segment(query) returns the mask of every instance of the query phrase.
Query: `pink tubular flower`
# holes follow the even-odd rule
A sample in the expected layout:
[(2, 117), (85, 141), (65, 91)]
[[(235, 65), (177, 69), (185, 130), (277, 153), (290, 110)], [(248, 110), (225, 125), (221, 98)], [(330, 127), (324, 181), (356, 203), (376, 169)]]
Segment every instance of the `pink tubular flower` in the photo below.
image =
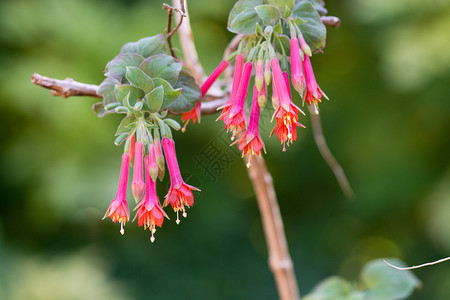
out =
[(135, 147), (135, 160), (133, 172), (133, 179), (131, 187), (133, 196), (136, 202), (136, 203), (141, 199), (144, 194), (145, 190), (145, 184), (143, 180), (143, 144), (141, 141), (137, 141)]
[(192, 186), (186, 184), (182, 179), (177, 160), (176, 155), (175, 148), (175, 144), (173, 140), (168, 138), (163, 138), (162, 142), (166, 158), (170, 176), (171, 181), (171, 185), (169, 189), (168, 193), (165, 197), (164, 206), (168, 206), (170, 203), (174, 210), (177, 214), (177, 218), (176, 222), (178, 225), (180, 221), (178, 216), (179, 211), (182, 211), (183, 218), (187, 216), (185, 209), (186, 206), (189, 207), (193, 205), (194, 203), (193, 195), (191, 190), (199, 191), (200, 190)]
[(298, 112), (304, 113), (297, 106), (293, 104), (289, 96), (287, 88), (277, 59), (273, 58), (271, 62), (273, 77), (273, 84), (277, 92), (279, 104), (271, 120), (276, 117), (276, 124), (270, 135), (276, 133), (278, 137), (283, 145), (283, 151), (285, 151), (285, 144), (287, 140), (288, 144), (297, 139), (296, 128), (297, 126), (304, 127), (302, 124), (298, 123)]
[(128, 174), (130, 159), (129, 153), (125, 153), (122, 155), (121, 174), (120, 172), (119, 184), (116, 196), (109, 207), (105, 214), (103, 218), (110, 217), (114, 223), (118, 221), (121, 223), (121, 227), (120, 231), (123, 236), (124, 232), (124, 228), (125, 223), (129, 220), (129, 211), (127, 202), (126, 197), (127, 186), (128, 180)]
[(260, 108), (258, 102), (258, 90), (255, 84), (253, 91), (253, 96), (252, 105), (249, 123), (247, 130), (243, 136), (234, 143), (239, 143), (239, 148), (242, 152), (242, 157), (249, 155), (247, 167), (250, 167), (251, 161), (253, 155), (257, 155), (261, 158), (261, 151), (264, 147), (264, 144), (260, 136), (259, 131), (259, 122)]
[(282, 72), (282, 73), (285, 85), (286, 85), (287, 93), (288, 91), (289, 99), (293, 98), (291, 96), (290, 84), (289, 80), (289, 76), (287, 72), (285, 71)]
[(306, 56), (311, 56), (312, 54), (310, 47), (308, 46), (303, 37), (301, 33), (299, 33), (299, 40), (301, 49), (305, 55)]
[(231, 130), (233, 134), (232, 141), (240, 129), (244, 131), (246, 118), (244, 110), (244, 105), (252, 69), (252, 62), (247, 62), (244, 66), (244, 70), (235, 101), (229, 110), (227, 115), (222, 114), (219, 118), (224, 120), (226, 130)]
[(182, 114), (182, 118), (183, 122), (186, 122), (182, 129), (183, 133), (190, 119), (194, 120), (193, 121), (194, 125), (197, 119), (198, 119), (200, 123), (201, 111), (200, 112), (201, 107), (201, 102), (204, 96), (207, 92), (211, 86), (217, 79), (220, 75), (228, 66), (228, 61), (224, 60), (218, 66), (207, 79), (203, 84), (201, 87), (201, 99), (191, 111)]
[(304, 70), (305, 74), (306, 84), (306, 88), (304, 96), (304, 101), (306, 101), (308, 105), (314, 104), (315, 112), (317, 114), (319, 113), (318, 108), (318, 103), (321, 103), (321, 99), (322, 95), (328, 100), (328, 98), (320, 88), (317, 83), (315, 78), (310, 60), (309, 56), (305, 56), (303, 63)]
[(223, 109), (222, 113), (216, 121), (220, 119), (222, 119), (229, 114), (229, 111), (231, 107), (234, 103), (236, 99), (237, 93), (240, 83), (242, 77), (243, 65), (243, 57), (240, 53), (236, 56), (235, 63), (235, 68), (234, 72), (232, 89), (231, 93), (230, 98), (226, 103), (226, 104), (221, 107), (217, 108), (219, 109)]
[(154, 234), (156, 230), (156, 226), (161, 227), (165, 216), (167, 217), (160, 205), (160, 203), (156, 193), (156, 186), (155, 181), (151, 179), (148, 171), (151, 164), (149, 156), (145, 156), (145, 166), (147, 171), (145, 172), (146, 190), (145, 196), (140, 203), (136, 206), (137, 212), (133, 220), (133, 221), (138, 217), (138, 226), (144, 226), (144, 231), (147, 227), (151, 232), (151, 242), (154, 242), (155, 239)]
[(305, 78), (303, 72), (302, 63), (301, 52), (297, 38), (296, 39), (295, 37), (291, 39), (291, 44), (290, 48), (291, 54), (291, 65), (292, 79), (292, 83), (294, 87), (300, 95), (302, 95), (305, 89), (306, 84), (305, 82)]

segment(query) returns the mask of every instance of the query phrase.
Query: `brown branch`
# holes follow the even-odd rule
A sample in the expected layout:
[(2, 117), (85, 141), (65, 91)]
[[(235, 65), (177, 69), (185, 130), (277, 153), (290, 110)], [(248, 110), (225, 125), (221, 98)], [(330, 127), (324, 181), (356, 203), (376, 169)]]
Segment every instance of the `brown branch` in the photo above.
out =
[[(252, 182), (256, 195), (261, 216), (269, 254), (269, 265), (274, 275), (279, 294), (281, 300), (291, 300), (300, 299), (298, 287), (292, 261), (289, 252), (281, 215), (275, 192), (272, 178), (262, 158), (254, 157), (248, 171), (249, 177)], [(244, 161), (245, 163), (249, 160), (245, 157)]]
[(324, 25), (332, 27), (337, 28), (341, 25), (341, 21), (338, 17), (332, 16), (323, 16), (322, 15), (321, 20)]
[(348, 199), (352, 199), (354, 197), (354, 193), (348, 180), (342, 168), (338, 162), (329, 149), (324, 136), (321, 123), (320, 118), (315, 112), (313, 106), (308, 106), (310, 114), (311, 120), (311, 125), (315, 142), (317, 146), (320, 153), (333, 172), (343, 192)]
[(102, 98), (102, 96), (97, 94), (98, 85), (96, 85), (81, 83), (69, 78), (62, 80), (46, 77), (36, 73), (32, 73), (31, 82), (37, 85), (51, 90), (52, 95), (56, 96), (60, 96), (64, 98), (71, 96), (89, 96), (93, 97)]

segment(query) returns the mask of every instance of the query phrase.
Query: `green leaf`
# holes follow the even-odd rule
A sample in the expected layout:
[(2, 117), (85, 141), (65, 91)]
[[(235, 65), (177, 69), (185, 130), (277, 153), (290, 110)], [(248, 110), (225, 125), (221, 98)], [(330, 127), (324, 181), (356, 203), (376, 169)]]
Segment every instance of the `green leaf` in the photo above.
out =
[(105, 109), (104, 104), (103, 102), (96, 102), (98, 103), (94, 103), (92, 107), (93, 112), (100, 118), (101, 118), (106, 115), (114, 112), (114, 110), (109, 111)]
[(132, 66), (136, 67), (140, 65), (144, 61), (144, 57), (140, 55), (131, 53), (121, 53), (111, 60), (106, 66), (106, 70), (105, 76), (110, 77), (116, 78), (117, 80), (121, 80), (125, 75), (127, 66)]
[(263, 31), (259, 23), (256, 23), (256, 35), (259, 37), (263, 37), (264, 35)]
[(124, 133), (128, 133), (132, 130), (128, 127), (127, 126), (136, 121), (136, 118), (132, 115), (126, 115), (128, 116), (124, 117), (119, 125), (117, 130), (115, 134), (115, 136), (118, 136)]
[[(314, 52), (325, 47), (326, 35), (326, 30), (325, 26), (322, 22), (318, 13), (308, 1), (304, 0), (296, 3), (293, 12), (294, 20), (301, 21), (300, 25), (297, 23), (298, 27), (299, 27), (306, 42), (313, 52)], [(299, 19), (294, 18), (298, 17)]]
[(175, 83), (175, 88), (181, 88), (181, 93), (178, 99), (169, 106), (169, 110), (174, 113), (182, 113), (187, 112), (193, 109), (201, 98), (201, 93), (200, 89), (195, 80), (189, 73), (185, 71), (181, 71), (180, 75), (176, 84)]
[(248, 34), (252, 34), (256, 32), (256, 23), (260, 20), (254, 8), (246, 8), (239, 14), (229, 23), (228, 30), (235, 33)]
[(283, 53), (282, 50), (280, 43), (280, 41), (282, 45), (286, 54), (290, 53), (290, 39), (285, 35), (278, 35), (275, 42), (275, 50), (279, 53)]
[(133, 53), (138, 54), (146, 58), (147, 58), (153, 55), (162, 54), (166, 54), (165, 41), (163, 34), (159, 34), (154, 36), (150, 37), (143, 38), (136, 42), (129, 42), (122, 46), (120, 53)]
[(163, 86), (159, 86), (153, 90), (149, 93), (145, 95), (144, 100), (148, 107), (150, 112), (153, 113), (157, 112), (160, 109), (163, 102), (164, 94), (164, 90)]
[(138, 100), (139, 99), (143, 98), (145, 94), (144, 93), (141, 89), (135, 86), (126, 84), (122, 84), (120, 85), (116, 85), (115, 89), (115, 93), (117, 100), (123, 103), (124, 98), (129, 94), (129, 99), (128, 99), (130, 106), (134, 106)]
[(338, 276), (332, 276), (322, 281), (313, 289), (311, 293), (307, 295), (301, 299), (308, 300), (363, 300), (363, 293), (353, 289), (349, 282), (342, 278)]
[[(365, 299), (369, 300), (388, 299), (404, 299), (410, 296), (414, 289), (420, 286), (420, 282), (410, 270), (398, 270), (388, 265), (381, 259), (378, 259), (368, 263), (363, 269), (361, 275), (361, 279), (363, 283), (367, 288), (365, 292)], [(401, 267), (406, 265), (403, 262), (397, 259), (389, 259), (389, 263)]]
[(228, 26), (229, 28), (231, 24), (234, 19), (246, 9), (254, 9), (254, 7), (264, 4), (262, 0), (240, 0), (235, 3), (235, 4), (230, 12), (228, 22)]
[(164, 109), (166, 108), (176, 100), (177, 100), (180, 95), (181, 91), (181, 89), (174, 89), (170, 83), (163, 79), (159, 78), (155, 78), (153, 79), (155, 86), (155, 87), (162, 86), (164, 89), (164, 96), (162, 104), (160, 108), (160, 110)]
[(176, 62), (173, 57), (165, 54), (161, 54), (159, 55), (155, 55), (148, 58), (143, 61), (139, 68), (152, 78), (158, 77), (165, 80), (171, 84), (175, 84), (177, 80), (179, 74), (182, 68), (182, 64), (180, 62)]
[(97, 94), (103, 96), (103, 102), (105, 106), (109, 104), (118, 102), (118, 101), (115, 96), (114, 89), (115, 89), (115, 85), (121, 83), (116, 79), (112, 77), (109, 77), (104, 79), (102, 83), (100, 85), (97, 91)]
[(140, 88), (146, 93), (148, 93), (153, 90), (154, 87), (152, 79), (141, 70), (135, 67), (127, 67), (126, 76), (127, 79), (131, 84), (136, 86)]
[(291, 14), (294, 8), (295, 2), (295, 0), (264, 0), (263, 3), (265, 4), (272, 5), (278, 8), (284, 18), (287, 18), (292, 15)]
[(263, 21), (264, 25), (269, 26), (275, 26), (280, 19), (281, 18), (281, 14), (277, 7), (276, 7), (272, 5), (260, 5), (255, 7), (256, 12), (259, 17)]

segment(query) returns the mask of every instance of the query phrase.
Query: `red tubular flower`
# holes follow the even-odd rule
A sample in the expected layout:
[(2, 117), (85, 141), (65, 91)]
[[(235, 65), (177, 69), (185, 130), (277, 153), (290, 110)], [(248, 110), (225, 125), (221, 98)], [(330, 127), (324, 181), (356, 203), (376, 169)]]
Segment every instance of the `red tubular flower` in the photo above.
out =
[(294, 87), (300, 95), (302, 95), (305, 89), (306, 84), (305, 82), (305, 78), (303, 72), (302, 63), (301, 52), (297, 38), (295, 38), (295, 37), (291, 39), (290, 49), (291, 53), (291, 65), (292, 79), (292, 83)]
[(121, 227), (120, 231), (123, 236), (124, 232), (124, 226), (129, 219), (129, 211), (127, 202), (126, 197), (127, 186), (128, 180), (128, 174), (130, 159), (129, 153), (124, 153), (122, 156), (121, 172), (120, 175), (118, 188), (116, 196), (109, 207), (105, 214), (103, 218), (110, 217), (114, 223), (118, 221), (121, 223)]
[(285, 144), (287, 140), (288, 144), (297, 139), (296, 128), (297, 126), (304, 127), (302, 124), (298, 123), (298, 112), (304, 114), (303, 111), (293, 104), (289, 96), (287, 88), (277, 59), (273, 58), (271, 61), (273, 76), (273, 84), (277, 92), (279, 104), (271, 120), (276, 117), (276, 124), (270, 135), (276, 133), (278, 137), (283, 145), (283, 151), (285, 151)]
[(242, 158), (245, 154), (249, 155), (247, 167), (250, 167), (251, 161), (253, 155), (257, 155), (261, 158), (261, 151), (264, 147), (264, 144), (260, 136), (259, 131), (259, 124), (260, 108), (258, 102), (258, 90), (255, 84), (253, 91), (253, 96), (252, 105), (249, 123), (247, 130), (243, 136), (234, 143), (239, 143), (239, 148), (242, 152)]
[(226, 104), (221, 107), (217, 108), (219, 109), (223, 109), (222, 113), (216, 121), (220, 119), (222, 119), (229, 114), (229, 111), (231, 107), (234, 103), (235, 102), (238, 90), (242, 76), (243, 66), (243, 57), (240, 53), (236, 56), (235, 63), (235, 68), (233, 78), (233, 83), (230, 98), (226, 103)]
[(197, 120), (198, 119), (200, 123), (201, 111), (201, 102), (204, 96), (207, 92), (211, 86), (217, 79), (220, 75), (228, 66), (228, 61), (224, 60), (218, 66), (207, 79), (203, 84), (201, 87), (201, 99), (191, 111), (182, 114), (182, 118), (183, 122), (186, 122), (182, 129), (183, 133), (184, 132), (187, 125), (192, 118), (194, 125)]
[[(146, 155), (145, 160), (145, 166), (147, 171), (145, 172), (146, 190), (145, 196), (135, 209), (137, 212), (133, 220), (133, 221), (138, 217), (138, 226), (144, 226), (144, 231), (147, 227), (151, 232), (151, 242), (154, 242), (155, 239), (154, 234), (156, 230), (156, 226), (161, 227), (165, 217), (167, 217), (164, 211), (161, 207), (159, 200), (156, 193), (156, 185), (154, 180), (150, 176), (148, 170), (150, 169), (151, 161), (150, 157)], [(156, 161), (153, 162), (156, 164)]]
[(306, 84), (306, 88), (304, 96), (304, 101), (306, 101), (308, 105), (314, 104), (315, 113), (317, 114), (319, 113), (318, 108), (318, 103), (321, 103), (321, 99), (322, 95), (328, 100), (328, 98), (320, 88), (317, 83), (315, 78), (310, 60), (309, 56), (304, 55), (306, 56), (303, 62), (303, 66), (305, 74)]
[(182, 211), (183, 218), (187, 216), (185, 209), (186, 206), (189, 207), (193, 205), (194, 203), (193, 195), (191, 190), (201, 191), (200, 190), (192, 186), (186, 184), (182, 179), (177, 160), (176, 155), (175, 148), (175, 144), (173, 140), (168, 138), (163, 138), (162, 142), (166, 158), (170, 176), (171, 181), (171, 185), (169, 189), (168, 193), (165, 197), (164, 206), (168, 206), (170, 203), (174, 210), (177, 214), (177, 218), (176, 223), (179, 224), (179, 211)]
[(133, 179), (131, 187), (133, 196), (136, 202), (136, 203), (141, 199), (144, 194), (145, 190), (145, 184), (143, 180), (143, 144), (141, 141), (137, 141), (135, 147), (135, 160), (133, 172)]
[(223, 120), (226, 126), (224, 127), (228, 130), (231, 130), (233, 134), (232, 141), (239, 130), (244, 130), (246, 118), (244, 110), (244, 106), (245, 100), (247, 93), (248, 85), (251, 74), (252, 68), (252, 62), (248, 62), (244, 65), (244, 69), (241, 82), (240, 82), (238, 91), (237, 92), (236, 100), (231, 107), (226, 115), (223, 114), (218, 118)]

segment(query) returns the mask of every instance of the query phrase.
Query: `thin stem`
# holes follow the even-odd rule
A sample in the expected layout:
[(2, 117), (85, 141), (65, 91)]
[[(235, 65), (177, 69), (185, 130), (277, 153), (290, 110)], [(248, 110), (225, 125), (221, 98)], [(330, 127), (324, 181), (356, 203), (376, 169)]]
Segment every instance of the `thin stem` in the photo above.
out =
[[(279, 294), (281, 300), (291, 300), (300, 299), (298, 287), (292, 261), (289, 252), (283, 224), (282, 218), (276, 196), (272, 178), (262, 158), (254, 157), (251, 165), (248, 169), (249, 176), (254, 188), (261, 216), (269, 254), (269, 265), (275, 278)], [(244, 164), (248, 161), (248, 157), (244, 157)]]
[(416, 269), (420, 268), (437, 264), (450, 260), (450, 257), (446, 257), (446, 258), (441, 259), (431, 262), (425, 263), (420, 265), (408, 267), (399, 267), (392, 264), (384, 260), (385, 263), (394, 268), (400, 270), (409, 270)]
[(310, 112), (311, 122), (314, 139), (320, 153), (333, 172), (343, 192), (348, 199), (352, 199), (354, 197), (354, 193), (348, 180), (342, 168), (338, 162), (329, 149), (324, 136), (320, 119), (320, 116), (315, 113), (313, 106), (307, 106)]
[[(167, 33), (166, 38), (169, 49), (172, 57), (176, 59), (178, 59), (176, 55), (172, 46), (172, 43), (171, 38), (180, 27), (183, 21), (183, 17), (185, 17), (185, 11), (184, 0), (179, 0), (179, 6), (178, 8), (174, 7), (172, 7), (164, 3), (162, 7), (162, 8), (166, 10), (168, 14), (168, 22), (166, 30)], [(172, 21), (173, 11), (177, 12), (179, 16), (178, 21), (177, 19), (178, 24), (176, 26), (173, 30), (171, 29), (172, 23)]]
[[(184, 3), (184, 0), (179, 1), (177, 0), (173, 0), (173, 6), (178, 9), (183, 9), (185, 21), (182, 23), (178, 23), (180, 24), (179, 28), (178, 33), (183, 54), (183, 66), (190, 70), (197, 83), (202, 83), (206, 76), (204, 71), (199, 61), (195, 45), (193, 38), (193, 35), (190, 23), (190, 19), (188, 11), (187, 3)], [(175, 17), (178, 22), (181, 17), (178, 13)], [(184, 4), (184, 7), (181, 6)]]

